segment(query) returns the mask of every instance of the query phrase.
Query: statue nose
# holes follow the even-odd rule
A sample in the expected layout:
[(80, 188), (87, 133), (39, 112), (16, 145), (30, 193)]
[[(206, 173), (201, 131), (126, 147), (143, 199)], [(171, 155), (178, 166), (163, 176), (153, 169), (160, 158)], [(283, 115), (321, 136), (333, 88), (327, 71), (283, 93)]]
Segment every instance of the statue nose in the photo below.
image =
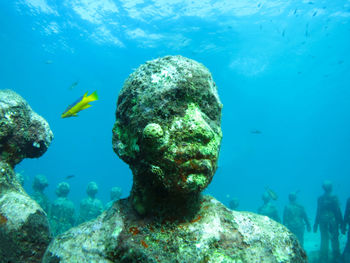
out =
[(205, 144), (206, 144), (212, 139), (214, 135), (212, 130), (208, 124), (202, 117), (200, 118), (199, 119), (197, 115), (197, 118), (193, 118), (189, 119), (185, 126), (187, 126), (188, 137), (187, 135), (186, 137), (191, 141), (201, 142)]

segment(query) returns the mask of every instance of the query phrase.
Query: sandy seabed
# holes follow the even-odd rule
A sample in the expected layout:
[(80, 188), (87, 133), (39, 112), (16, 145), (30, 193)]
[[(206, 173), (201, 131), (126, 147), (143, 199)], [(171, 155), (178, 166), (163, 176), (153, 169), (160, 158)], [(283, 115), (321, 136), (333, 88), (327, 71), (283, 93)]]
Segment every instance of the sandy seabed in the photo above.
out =
[[(320, 247), (320, 234), (319, 232), (315, 233), (308, 233), (306, 232), (304, 236), (304, 248), (306, 252), (309, 257), (312, 255), (318, 255), (318, 254)], [(339, 235), (340, 245), (340, 251), (342, 254), (347, 240), (347, 235), (343, 235), (341, 234)], [(329, 244), (330, 252), (331, 255), (331, 244)]]

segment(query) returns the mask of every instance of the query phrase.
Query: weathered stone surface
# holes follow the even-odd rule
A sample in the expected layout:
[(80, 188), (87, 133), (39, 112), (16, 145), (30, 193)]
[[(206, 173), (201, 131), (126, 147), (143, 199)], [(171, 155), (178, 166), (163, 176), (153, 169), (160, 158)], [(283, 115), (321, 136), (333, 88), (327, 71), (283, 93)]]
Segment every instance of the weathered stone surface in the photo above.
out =
[(10, 165), (0, 162), (0, 262), (27, 263), (41, 262), (41, 259), (50, 241), (49, 225), (45, 213), (40, 206), (27, 195), (20, 184), (16, 179), (16, 175)]
[(222, 104), (219, 99), (216, 86), (208, 70), (198, 62), (179, 56), (169, 56), (148, 62), (140, 67), (127, 79), (119, 96), (115, 124), (113, 130), (113, 149), (130, 167), (133, 173), (133, 185), (130, 198), (116, 201), (113, 206), (96, 219), (78, 226), (59, 236), (51, 243), (42, 261), (47, 263), (62, 262), (145, 262), (218, 263), (263, 262), (284, 263), (306, 263), (306, 256), (296, 239), (285, 227), (266, 217), (248, 213), (231, 211), (210, 196), (201, 196), (201, 191), (206, 188), (211, 181), (216, 170), (222, 135), (220, 124)]
[(34, 158), (39, 157), (44, 153), (45, 153), (51, 142), (53, 135), (47, 122), (42, 117), (35, 113), (24, 99), (16, 93), (10, 90), (0, 90), (0, 161), (8, 163), (13, 166), (17, 164), (25, 158)]
[[(198, 207), (198, 194), (209, 185), (216, 170), (222, 135), (220, 126), (222, 105), (219, 99), (216, 86), (208, 69), (196, 61), (179, 56), (169, 56), (147, 62), (128, 77), (119, 95), (116, 116), (116, 122), (113, 129), (113, 148), (120, 158), (130, 165), (134, 176), (131, 200), (135, 209), (141, 214), (157, 212), (161, 210), (165, 213), (176, 213), (180, 210), (192, 211)], [(162, 209), (158, 207), (163, 203)]]
[[(150, 61), (142, 65), (131, 74), (125, 82), (118, 98), (118, 106), (116, 114), (116, 122), (113, 131), (113, 149), (126, 163), (138, 165), (138, 157), (143, 154), (139, 146), (143, 140), (151, 140), (150, 144), (156, 144), (164, 134), (167, 135), (167, 130), (162, 130), (163, 127), (176, 129), (173, 123), (177, 116), (184, 116), (190, 104), (198, 105), (201, 110), (210, 118), (207, 119), (209, 126), (220, 135), (221, 109), (222, 105), (219, 99), (216, 86), (208, 69), (196, 61), (179, 56), (168, 56), (163, 58)], [(160, 143), (172, 143), (165, 140), (168, 139), (176, 141), (181, 141), (175, 135), (170, 138), (163, 139)], [(192, 135), (192, 140), (199, 139)]]
[(53, 137), (52, 133), (47, 122), (33, 111), (23, 98), (14, 92), (9, 90), (0, 90), (0, 263), (6, 262), (17, 263), (28, 263), (41, 262), (42, 257), (51, 239), (48, 222), (45, 213), (39, 205), (26, 194), (17, 178), (13, 169), (23, 158), (31, 158), (40, 157), (47, 149)]
[(74, 228), (60, 236), (51, 244), (44, 258), (43, 262), (126, 262), (184, 262), (223, 262), (227, 263), (240, 262), (260, 262), (293, 263), (306, 262), (306, 255), (300, 247), (295, 237), (283, 226), (265, 216), (257, 215), (253, 213), (232, 211), (210, 196), (203, 196), (201, 200), (201, 207), (197, 214), (191, 219), (182, 221), (172, 218), (158, 218), (150, 217), (140, 218), (127, 199), (117, 201), (112, 208), (106, 211), (98, 218)]

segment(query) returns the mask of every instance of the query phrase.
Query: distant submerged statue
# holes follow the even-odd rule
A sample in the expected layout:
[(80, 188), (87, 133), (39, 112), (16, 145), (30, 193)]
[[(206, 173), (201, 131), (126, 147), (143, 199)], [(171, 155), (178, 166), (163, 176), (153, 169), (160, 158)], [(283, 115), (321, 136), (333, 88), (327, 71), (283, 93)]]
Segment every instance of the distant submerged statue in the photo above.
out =
[(342, 231), (343, 234), (345, 234), (347, 226), (348, 226), (347, 235), (347, 241), (345, 246), (344, 251), (342, 256), (345, 263), (350, 263), (350, 198), (347, 199), (347, 201), (344, 216), (344, 220)]
[(319, 258), (319, 262), (324, 263), (328, 262), (329, 258), (329, 242), (332, 247), (332, 262), (338, 262), (340, 258), (339, 232), (343, 227), (343, 219), (337, 195), (332, 195), (333, 185), (331, 181), (327, 180), (323, 182), (322, 187), (325, 193), (319, 197), (317, 203), (317, 210), (313, 230), (316, 233), (319, 227), (320, 230), (321, 240)]
[(265, 191), (262, 196), (263, 204), (258, 208), (258, 212), (259, 214), (267, 216), (277, 222), (281, 222), (278, 212), (277, 207), (272, 203), (272, 199), (270, 194), (266, 191)]
[(288, 197), (289, 199), (289, 204), (285, 206), (283, 214), (283, 223), (289, 230), (295, 234), (299, 241), (301, 245), (302, 247), (304, 243), (304, 237), (305, 225), (308, 232), (312, 231), (311, 230), (311, 226), (306, 213), (305, 208), (301, 204), (297, 203), (297, 192), (291, 192)]
[(294, 236), (283, 226), (266, 217), (246, 212), (231, 211), (213, 197), (200, 195), (202, 191), (209, 185), (216, 170), (221, 140), (221, 113), (222, 105), (219, 99), (216, 86), (209, 71), (201, 63), (179, 56), (168, 56), (147, 62), (130, 75), (119, 95), (116, 116), (116, 122), (113, 129), (113, 149), (130, 167), (133, 173), (133, 185), (130, 197), (116, 201), (111, 208), (102, 213), (98, 218), (80, 225), (57, 237), (50, 245), (44, 256), (43, 262), (198, 262), (307, 262), (305, 253)]
[(32, 198), (37, 202), (46, 213), (47, 214), (49, 215), (50, 205), (51, 205), (49, 200), (47, 196), (45, 195), (44, 191), (47, 186), (48, 188), (48, 181), (47, 179), (44, 175), (40, 174), (39, 174), (34, 177), (34, 178), (32, 186), (33, 190)]
[(75, 209), (74, 204), (70, 199), (69, 201), (68, 195), (70, 191), (70, 185), (66, 182), (62, 182), (57, 185), (56, 190), (57, 199), (53, 203), (51, 208), (50, 219), (50, 225), (52, 234), (55, 236), (64, 232), (71, 228), (75, 222)]
[(103, 205), (101, 201), (95, 197), (98, 191), (98, 186), (96, 182), (90, 182), (87, 187), (86, 191), (87, 195), (87, 197), (80, 201), (80, 213), (78, 219), (78, 224), (82, 223), (83, 222), (88, 221), (95, 218), (101, 214), (103, 210)]
[(105, 209), (110, 209), (108, 208), (112, 207), (113, 203), (118, 200), (119, 200), (122, 194), (122, 189), (119, 187), (113, 187), (110, 192), (110, 201), (105, 205)]

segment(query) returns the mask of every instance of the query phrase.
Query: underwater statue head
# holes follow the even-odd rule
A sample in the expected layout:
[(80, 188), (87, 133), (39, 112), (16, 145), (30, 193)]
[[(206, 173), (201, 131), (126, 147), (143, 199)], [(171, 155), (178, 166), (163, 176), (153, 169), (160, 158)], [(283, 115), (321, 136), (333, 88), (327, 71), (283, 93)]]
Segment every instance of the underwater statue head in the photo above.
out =
[(322, 187), (324, 191), (326, 194), (330, 194), (332, 192), (333, 186), (332, 182), (328, 180), (325, 180), (322, 185)]
[(239, 204), (239, 199), (235, 197), (231, 199), (229, 203), (229, 208), (232, 210), (236, 210), (238, 208)]
[(119, 200), (122, 194), (122, 189), (119, 187), (113, 187), (110, 192), (110, 199), (114, 201)]
[(297, 192), (293, 192), (289, 193), (288, 197), (290, 202), (291, 203), (295, 203), (297, 199)]
[(67, 197), (70, 191), (70, 185), (66, 182), (62, 182), (57, 185), (56, 190), (55, 192), (58, 197)]
[(39, 174), (35, 176), (33, 181), (32, 188), (36, 191), (43, 192), (45, 188), (49, 185), (46, 176), (42, 175), (43, 174)]
[(8, 163), (13, 168), (25, 158), (37, 158), (46, 152), (53, 138), (53, 134), (46, 120), (33, 111), (26, 101), (19, 95), (13, 91), (9, 90), (0, 90), (0, 118), (1, 122), (0, 129), (0, 162)]
[(196, 197), (211, 181), (216, 170), (222, 134), (221, 129), (221, 113), (222, 105), (218, 96), (217, 88), (208, 69), (198, 62), (179, 56), (168, 56), (147, 62), (130, 75), (119, 95), (116, 116), (116, 122), (113, 129), (113, 148), (120, 158), (129, 164), (134, 176), (133, 188), (131, 194), (132, 205), (141, 214), (147, 213), (154, 203), (165, 201), (183, 200), (191, 196)]
[(265, 204), (271, 201), (271, 197), (267, 191), (265, 191), (261, 197), (263, 201), (264, 204), (265, 202)]
[(89, 183), (86, 190), (87, 195), (91, 198), (95, 198), (96, 195), (98, 191), (98, 187), (97, 183), (92, 181), (93, 182), (89, 182)]

